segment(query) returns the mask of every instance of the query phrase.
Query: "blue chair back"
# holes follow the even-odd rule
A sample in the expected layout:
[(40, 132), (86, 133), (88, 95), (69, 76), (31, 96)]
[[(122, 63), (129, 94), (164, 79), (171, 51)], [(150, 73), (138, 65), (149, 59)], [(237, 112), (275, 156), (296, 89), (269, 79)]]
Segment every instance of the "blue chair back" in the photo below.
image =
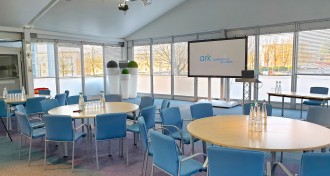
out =
[(31, 137), (32, 133), (32, 129), (33, 130), (27, 117), (26, 114), (24, 114), (20, 112), (16, 111), (15, 114), (16, 117), (18, 122), (19, 127), (21, 134), (23, 134), (29, 137)]
[(147, 129), (150, 129), (155, 127), (155, 120), (156, 106), (154, 105), (152, 106), (150, 106), (145, 108), (141, 110), (141, 115), (144, 119), (146, 126)]
[(306, 121), (317, 124), (327, 127), (330, 127), (330, 109), (322, 107), (314, 107), (310, 106), (307, 112), (307, 114)]
[(264, 176), (264, 172), (265, 170), (264, 166), (265, 160), (264, 152), (234, 149), (228, 148), (224, 148), (212, 146), (208, 148), (208, 175), (211, 176), (225, 175), (236, 176)]
[[(248, 115), (250, 114), (250, 110), (251, 104), (247, 103), (243, 105), (243, 115)], [(272, 105), (270, 104), (266, 104), (267, 116), (272, 116)], [(259, 107), (262, 108), (262, 104), (260, 103), (259, 102)]]
[(48, 114), (48, 112), (49, 110), (54, 108), (59, 107), (59, 104), (57, 99), (46, 99), (41, 101), (40, 102), (40, 106), (41, 104), (42, 111), (44, 114)]
[(20, 105), (16, 105), (15, 107), (16, 111), (20, 112), (24, 114), (26, 114), (26, 112), (25, 108), (21, 103)]
[[(67, 99), (68, 105), (74, 104), (78, 104), (79, 102), (79, 95), (75, 95), (73, 96), (69, 96)], [(83, 96), (85, 102), (87, 102), (87, 96)]]
[(50, 90), (39, 90), (39, 94), (44, 95), (50, 95)]
[(32, 98), (27, 98), (26, 103), (26, 111), (27, 115), (34, 113), (38, 113), (43, 111), (42, 110), (40, 102), (41, 101), (47, 99), (44, 97), (34, 97)]
[(150, 106), (154, 105), (154, 98), (150, 96), (142, 96), (141, 99), (140, 104), (139, 106), (140, 110)]
[(178, 167), (179, 160), (178, 156), (179, 152), (176, 144), (174, 139), (172, 137), (164, 135), (159, 132), (152, 130), (150, 130), (150, 134), (151, 142), (153, 153), (153, 161), (155, 165), (168, 173), (172, 175), (177, 175), (179, 166)]
[(192, 117), (192, 119), (197, 119), (206, 117), (210, 117), (213, 116), (213, 111), (212, 104), (210, 103), (196, 103), (198, 104), (194, 104), (190, 106), (191, 113)]
[(122, 138), (126, 136), (126, 120), (127, 114), (125, 113), (114, 113), (112, 114), (105, 114), (97, 115), (96, 118), (96, 127), (95, 132), (96, 136), (96, 140), (105, 140), (109, 139)]
[(143, 117), (139, 117), (137, 121), (138, 126), (139, 128), (140, 140), (144, 149), (144, 151), (148, 150), (149, 145), (148, 144), (148, 133), (145, 122)]
[(304, 153), (302, 156), (301, 161), (300, 172), (300, 176), (317, 176), (330, 175), (330, 169), (329, 165), (330, 161), (330, 153)]
[(108, 94), (110, 95), (105, 95), (105, 98), (106, 102), (121, 102), (122, 100), (122, 96), (119, 94)]
[[(182, 129), (182, 125), (183, 125), (181, 117), (180, 109), (177, 107), (171, 107), (160, 111), (162, 122), (163, 120), (163, 125), (173, 125), (179, 128), (180, 129)], [(164, 130), (164, 134), (169, 135), (171, 135), (170, 131), (171, 132), (175, 132), (176, 130), (172, 127), (165, 127), (169, 130)]]
[(8, 110), (6, 102), (2, 99), (0, 99), (0, 117), (7, 117), (8, 113)]
[(74, 139), (74, 132), (72, 124), (72, 120), (70, 116), (64, 115), (46, 115), (45, 114), (44, 119), (46, 134), (46, 140), (55, 141), (73, 141)]
[(162, 110), (168, 108), (169, 108), (170, 104), (170, 101), (165, 99), (162, 101), (162, 102), (160, 110)]
[(7, 91), (9, 95), (10, 94), (19, 93), (23, 92), (19, 89), (15, 89), (13, 90), (9, 90)]
[(59, 94), (55, 95), (55, 99), (59, 101), (58, 102), (59, 106), (63, 106), (66, 105), (66, 97), (67, 99), (66, 95), (68, 94), (65, 93), (61, 93), (63, 94)]
[(328, 94), (328, 88), (324, 87), (311, 87), (310, 89), (310, 93), (321, 94)]

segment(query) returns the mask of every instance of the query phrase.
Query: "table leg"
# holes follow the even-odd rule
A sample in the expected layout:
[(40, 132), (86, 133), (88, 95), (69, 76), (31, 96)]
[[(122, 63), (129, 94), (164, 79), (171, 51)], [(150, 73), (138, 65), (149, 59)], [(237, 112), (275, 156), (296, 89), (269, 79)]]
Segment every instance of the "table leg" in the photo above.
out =
[(301, 103), (300, 114), (300, 119), (302, 119), (302, 113), (303, 103), (303, 99), (301, 99)]
[(271, 152), (271, 157), (272, 155), (271, 161), (271, 165), (273, 165), (276, 161), (276, 152)]
[(64, 157), (67, 157), (68, 155), (68, 151), (67, 142), (65, 142), (64, 144), (63, 142), (64, 150)]
[(282, 98), (282, 109), (281, 116), (284, 116), (284, 95)]
[[(207, 155), (206, 142), (204, 141), (202, 141), (203, 151), (203, 153)], [(204, 162), (206, 160), (206, 156), (204, 156)]]

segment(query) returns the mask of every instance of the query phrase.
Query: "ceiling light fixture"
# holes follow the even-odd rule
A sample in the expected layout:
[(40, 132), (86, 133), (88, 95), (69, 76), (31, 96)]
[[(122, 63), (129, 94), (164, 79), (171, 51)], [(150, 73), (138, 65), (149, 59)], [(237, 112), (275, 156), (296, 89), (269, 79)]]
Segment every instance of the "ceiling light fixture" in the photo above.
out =
[[(126, 3), (126, 2), (135, 1), (137, 0), (119, 0), (119, 4), (118, 6), (119, 10), (124, 11), (124, 15), (129, 8), (127, 4)], [(150, 5), (152, 2), (152, 0), (148, 1), (150, 0), (141, 0), (141, 2), (142, 2), (144, 6)]]

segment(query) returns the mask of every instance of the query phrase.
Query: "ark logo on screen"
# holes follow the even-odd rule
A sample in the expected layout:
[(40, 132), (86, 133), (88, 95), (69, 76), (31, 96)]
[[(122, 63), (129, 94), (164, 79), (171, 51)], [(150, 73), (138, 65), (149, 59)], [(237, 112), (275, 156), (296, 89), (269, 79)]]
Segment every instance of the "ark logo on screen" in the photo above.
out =
[(211, 55), (207, 54), (205, 55), (203, 55), (199, 57), (199, 61), (202, 62), (211, 62), (225, 64), (229, 64), (234, 62), (227, 56), (219, 57), (212, 57)]

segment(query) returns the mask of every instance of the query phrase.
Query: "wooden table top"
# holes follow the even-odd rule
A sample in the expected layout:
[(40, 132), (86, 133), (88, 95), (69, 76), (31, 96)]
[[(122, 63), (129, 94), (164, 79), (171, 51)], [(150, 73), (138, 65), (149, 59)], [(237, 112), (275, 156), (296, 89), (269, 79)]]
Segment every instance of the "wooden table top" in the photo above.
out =
[(314, 99), (329, 100), (330, 99), (330, 95), (326, 94), (319, 94), (303, 92), (296, 92), (284, 91), (280, 93), (271, 92), (267, 92), (268, 95), (275, 96), (279, 96), (290, 97), (297, 98), (310, 99)]
[(240, 115), (227, 115), (225, 116), (217, 116), (200, 119), (190, 122), (187, 127), (190, 134), (195, 137), (207, 142), (227, 147), (245, 149), (267, 151), (271, 152), (300, 151), (316, 149), (326, 147), (330, 145), (330, 129), (322, 126), (304, 121), (278, 117), (268, 117), (268, 121), (267, 126), (264, 127), (262, 132), (256, 132), (248, 131), (248, 116)]
[(48, 113), (52, 115), (68, 115), (72, 117), (73, 118), (95, 118), (97, 114), (116, 113), (126, 113), (133, 112), (137, 110), (138, 110), (139, 106), (135, 104), (126, 102), (106, 102), (105, 107), (105, 108), (86, 109), (83, 111), (79, 113), (77, 112), (73, 112), (74, 110), (78, 110), (78, 104), (77, 104), (62, 106), (49, 110)]
[(51, 98), (51, 96), (50, 95), (34, 94), (29, 94), (31, 95), (26, 95), (24, 98), (20, 97), (10, 98), (6, 98), (4, 99), (7, 104), (16, 103), (22, 103), (26, 102), (26, 99), (29, 98), (38, 97), (42, 97)]

